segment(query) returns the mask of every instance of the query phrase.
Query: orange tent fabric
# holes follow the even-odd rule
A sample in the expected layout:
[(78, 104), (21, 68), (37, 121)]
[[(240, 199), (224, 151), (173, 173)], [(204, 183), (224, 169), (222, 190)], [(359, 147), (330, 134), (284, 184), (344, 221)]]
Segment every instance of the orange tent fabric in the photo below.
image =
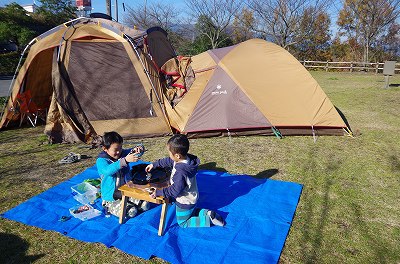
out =
[(275, 44), (259, 39), (252, 39), (234, 46), (208, 51), (193, 57), (191, 66), (195, 72), (195, 80), (190, 90), (177, 105), (168, 109), (168, 114), (174, 121), (175, 128), (180, 132), (195, 136), (225, 134), (233, 132), (239, 134), (272, 134), (272, 127), (279, 129), (284, 136), (289, 134), (310, 135), (314, 133), (325, 134), (343, 134), (343, 129), (347, 129), (346, 124), (332, 103), (312, 76), (290, 53)]

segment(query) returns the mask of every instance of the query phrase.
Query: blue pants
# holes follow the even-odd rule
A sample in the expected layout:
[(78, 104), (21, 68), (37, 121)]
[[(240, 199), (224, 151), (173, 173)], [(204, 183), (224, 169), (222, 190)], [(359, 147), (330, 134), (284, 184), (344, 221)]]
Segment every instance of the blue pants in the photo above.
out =
[(208, 210), (206, 209), (201, 209), (195, 208), (189, 209), (185, 209), (179, 208), (176, 204), (176, 213), (177, 221), (180, 227), (186, 228), (189, 227), (210, 227), (210, 219), (208, 215), (207, 214)]

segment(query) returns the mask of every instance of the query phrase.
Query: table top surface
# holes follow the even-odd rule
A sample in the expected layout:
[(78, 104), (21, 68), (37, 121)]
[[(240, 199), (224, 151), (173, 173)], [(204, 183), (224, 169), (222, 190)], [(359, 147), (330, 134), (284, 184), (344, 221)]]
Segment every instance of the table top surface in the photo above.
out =
[(168, 186), (168, 182), (156, 183), (152, 183), (144, 185), (133, 184), (132, 182), (128, 182), (128, 183), (118, 188), (122, 193), (122, 195), (142, 200), (145, 200), (153, 203), (160, 204), (168, 202), (168, 200), (161, 196), (160, 197), (156, 197), (155, 199), (150, 197), (149, 192), (144, 189), (148, 188), (153, 187), (157, 189), (160, 189)]

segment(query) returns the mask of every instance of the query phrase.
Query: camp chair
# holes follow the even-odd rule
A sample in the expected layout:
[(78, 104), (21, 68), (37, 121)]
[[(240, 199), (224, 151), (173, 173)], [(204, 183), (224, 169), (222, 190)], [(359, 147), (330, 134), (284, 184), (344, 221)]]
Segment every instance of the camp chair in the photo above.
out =
[(34, 128), (35, 127), (37, 122), (38, 118), (43, 119), (41, 120), (46, 121), (47, 107), (38, 107), (34, 101), (33, 102), (32, 97), (29, 89), (24, 92), (18, 94), (16, 100), (19, 105), (19, 111), (21, 116), (20, 121), (20, 127), (22, 124), (26, 117)]

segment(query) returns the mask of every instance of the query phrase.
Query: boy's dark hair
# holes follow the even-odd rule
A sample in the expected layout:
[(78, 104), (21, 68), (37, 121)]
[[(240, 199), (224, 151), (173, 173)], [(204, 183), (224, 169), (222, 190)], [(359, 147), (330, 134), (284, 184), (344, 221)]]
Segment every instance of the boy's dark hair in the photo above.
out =
[(111, 148), (110, 147), (113, 143), (117, 143), (121, 144), (123, 143), (123, 139), (117, 132), (111, 131), (113, 132), (105, 132), (103, 136), (103, 139), (102, 146), (106, 148), (107, 149)]
[(186, 156), (189, 150), (189, 145), (190, 147), (189, 141), (186, 136), (187, 135), (179, 134), (172, 136), (167, 143), (168, 147), (172, 154), (179, 154), (183, 156)]

